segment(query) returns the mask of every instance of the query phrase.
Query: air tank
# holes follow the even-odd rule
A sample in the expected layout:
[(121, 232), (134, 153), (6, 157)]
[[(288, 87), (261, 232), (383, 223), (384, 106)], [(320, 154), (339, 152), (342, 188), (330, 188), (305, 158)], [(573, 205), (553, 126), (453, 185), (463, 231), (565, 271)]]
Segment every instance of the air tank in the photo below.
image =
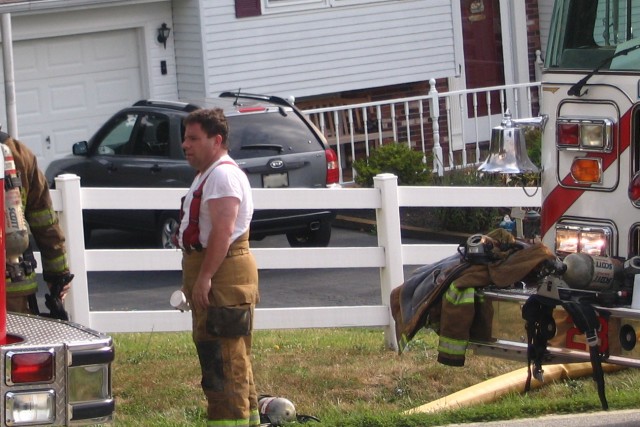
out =
[(4, 208), (5, 220), (5, 241), (6, 261), (8, 272), (11, 277), (12, 281), (17, 281), (24, 280), (24, 273), (22, 268), (20, 268), (20, 259), (29, 246), (29, 232), (22, 206), (21, 191), (21, 183), (20, 178), (17, 172), (12, 152), (9, 147), (4, 144), (0, 144), (4, 158), (4, 181), (5, 195), (4, 200), (5, 204)]
[(623, 265), (621, 261), (609, 257), (593, 256), (582, 253), (574, 253), (565, 257), (563, 261), (567, 268), (562, 277), (570, 288), (598, 291), (610, 290), (621, 276), (623, 271)]

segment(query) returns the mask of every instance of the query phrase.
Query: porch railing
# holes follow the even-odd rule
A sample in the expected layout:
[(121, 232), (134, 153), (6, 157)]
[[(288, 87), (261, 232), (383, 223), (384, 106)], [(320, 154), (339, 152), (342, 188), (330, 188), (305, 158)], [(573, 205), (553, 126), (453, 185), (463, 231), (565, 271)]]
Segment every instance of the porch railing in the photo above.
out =
[(424, 154), (423, 161), (432, 160), (433, 171), (441, 176), (445, 171), (453, 168), (477, 165), (482, 161), (482, 150), (488, 147), (492, 128), (500, 124), (503, 115), (508, 109), (513, 118), (530, 117), (537, 114), (541, 95), (540, 82), (526, 83), (461, 90), (439, 93), (437, 89), (435, 80), (431, 78), (429, 94), (390, 100), (313, 108), (303, 110), (325, 136), (337, 153), (341, 183), (352, 183), (355, 175), (353, 164), (355, 160), (368, 157), (373, 149), (387, 142), (405, 143)]

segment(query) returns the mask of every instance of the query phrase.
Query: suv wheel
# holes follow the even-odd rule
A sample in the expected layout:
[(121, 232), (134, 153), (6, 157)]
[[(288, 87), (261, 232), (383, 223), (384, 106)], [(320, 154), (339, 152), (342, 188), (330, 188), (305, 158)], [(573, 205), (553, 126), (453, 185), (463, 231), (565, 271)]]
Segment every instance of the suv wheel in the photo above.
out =
[(158, 247), (165, 249), (176, 249), (176, 246), (172, 242), (171, 238), (173, 230), (179, 225), (178, 219), (178, 215), (179, 214), (175, 213), (164, 212), (160, 214), (157, 224), (156, 238)]
[(286, 236), (291, 247), (327, 247), (329, 244), (331, 236), (331, 221), (321, 221), (318, 229), (314, 230), (299, 231), (287, 233)]

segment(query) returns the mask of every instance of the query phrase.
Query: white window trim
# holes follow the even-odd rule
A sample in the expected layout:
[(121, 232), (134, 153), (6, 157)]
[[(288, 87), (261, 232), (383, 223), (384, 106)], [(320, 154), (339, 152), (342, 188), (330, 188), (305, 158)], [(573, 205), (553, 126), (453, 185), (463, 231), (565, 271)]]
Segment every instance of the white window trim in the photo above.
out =
[(330, 7), (330, 0), (261, 0), (262, 6), (262, 13), (266, 15), (266, 14), (290, 12), (305, 10), (318, 9)]
[(262, 14), (268, 14), (290, 12), (317, 9), (365, 4), (378, 3), (382, 2), (399, 1), (397, 0), (261, 0)]

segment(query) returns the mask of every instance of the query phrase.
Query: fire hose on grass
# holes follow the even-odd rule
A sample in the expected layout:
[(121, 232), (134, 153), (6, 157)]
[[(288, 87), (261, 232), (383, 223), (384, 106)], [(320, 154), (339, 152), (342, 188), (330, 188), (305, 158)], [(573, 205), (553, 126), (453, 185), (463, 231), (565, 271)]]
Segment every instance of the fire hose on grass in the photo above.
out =
[[(444, 397), (404, 412), (405, 415), (420, 413), (430, 413), (470, 406), (482, 403), (490, 403), (510, 393), (521, 393), (525, 391), (528, 368), (523, 368), (495, 377)], [(581, 363), (559, 364), (545, 366), (545, 382), (540, 382), (534, 378), (531, 382), (531, 389), (538, 388), (545, 384), (560, 380), (573, 379), (587, 376), (593, 373), (592, 365), (588, 362)], [(604, 373), (614, 372), (625, 368), (624, 366), (602, 363)]]

